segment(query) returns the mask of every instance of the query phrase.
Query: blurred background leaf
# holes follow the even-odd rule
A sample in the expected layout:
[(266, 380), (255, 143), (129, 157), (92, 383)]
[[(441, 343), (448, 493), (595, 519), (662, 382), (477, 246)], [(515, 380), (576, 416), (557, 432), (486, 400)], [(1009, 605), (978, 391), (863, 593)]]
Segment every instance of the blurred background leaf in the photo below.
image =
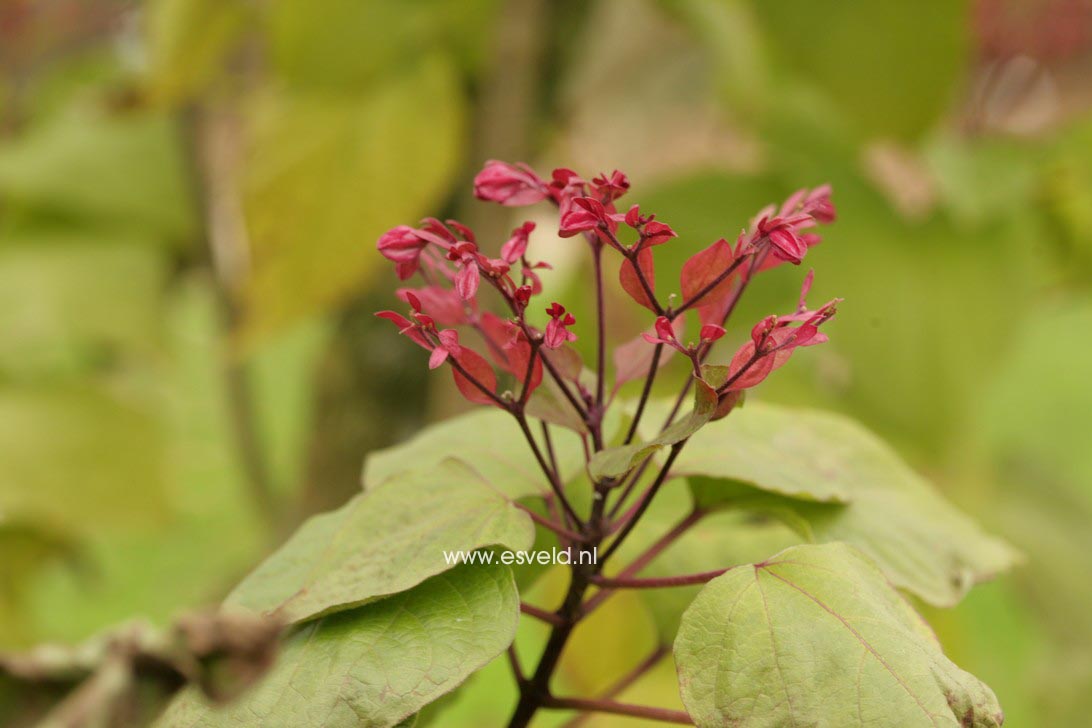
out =
[[(394, 278), (371, 246), (384, 229), (431, 214), (470, 221), (492, 251), (527, 214), (540, 223), (531, 243), (559, 264), (544, 276), (548, 294), (588, 321), (590, 295), (580, 250), (552, 237), (553, 220), (537, 210), (516, 213), (471, 202), (467, 182), (488, 157), (572, 167), (587, 175), (618, 168), (632, 175), (635, 202), (675, 227), (681, 238), (657, 249), (658, 285), (670, 292), (684, 259), (721, 236), (732, 239), (756, 211), (802, 186), (832, 182), (840, 218), (807, 260), (816, 269), (815, 300), (845, 296), (828, 345), (796, 359), (754, 394), (762, 399), (842, 410), (881, 434), (952, 499), (1024, 550), (1027, 566), (972, 593), (955, 611), (929, 613), (954, 660), (995, 687), (1014, 725), (1081, 725), (1092, 684), (1092, 593), (1076, 575), (1089, 571), (1092, 457), (1088, 447), (1092, 312), (1092, 4), (1087, 0), (930, 0), (898, 4), (739, 0), (275, 0), (265, 3), (199, 0), (9, 0), (0, 14), (0, 647), (55, 638), (74, 641), (135, 614), (163, 624), (178, 610), (216, 600), (313, 510), (338, 506), (358, 489), (363, 456), (460, 407), (446, 377), (427, 378), (418, 350), (376, 324), (371, 311), (394, 307)], [(596, 627), (611, 650), (575, 647), (558, 681), (567, 691), (596, 691), (647, 653), (650, 624), (667, 633), (679, 605), (670, 599), (608, 601)], [(656, 567), (710, 568), (781, 544), (780, 529), (724, 513)], [(492, 724), (515, 693), (502, 664), (495, 664), (421, 718), (445, 726)], [(752, 320), (792, 308), (804, 270), (784, 265), (748, 294), (722, 347), (741, 342)], [(677, 706), (674, 677), (667, 660), (621, 697)], [(627, 311), (613, 288), (608, 323), (620, 343), (648, 327), (646, 317)], [(553, 571), (535, 582), (530, 599), (549, 606), (564, 585)], [(651, 521), (663, 527), (686, 507), (680, 490)], [(517, 643), (526, 662), (541, 647), (542, 633), (531, 626)], [(619, 719), (598, 717), (586, 725), (616, 726)], [(571, 716), (553, 714), (542, 725), (560, 725)]]

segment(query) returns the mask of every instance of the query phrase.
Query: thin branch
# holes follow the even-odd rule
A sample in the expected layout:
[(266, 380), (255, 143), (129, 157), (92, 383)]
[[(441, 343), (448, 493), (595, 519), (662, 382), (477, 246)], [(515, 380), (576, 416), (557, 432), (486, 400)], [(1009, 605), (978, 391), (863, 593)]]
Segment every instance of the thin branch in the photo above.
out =
[(593, 246), (593, 256), (596, 291), (596, 305), (598, 314), (597, 329), (597, 379), (595, 400), (597, 408), (602, 409), (604, 400), (605, 384), (605, 362), (606, 350), (605, 317), (606, 313), (605, 308), (603, 279), (602, 272), (602, 245), (597, 242)]
[(534, 606), (521, 601), (520, 608), (521, 612), (553, 626), (560, 626), (563, 622), (562, 618), (555, 613)]
[[(626, 476), (628, 480), (620, 496), (609, 511), (608, 518), (613, 521), (617, 516), (618, 512), (620, 511), (646, 471), (649, 465), (655, 458), (650, 454), (635, 468)], [(606, 530), (608, 534), (613, 533), (620, 527), (621, 523), (616, 523)], [(627, 516), (632, 514), (627, 512)]]
[(526, 680), (520, 664), (514, 643), (508, 646), (507, 653), (510, 667), (517, 684), (521, 684)]
[(602, 589), (648, 589), (674, 587), (706, 583), (714, 578), (723, 574), (733, 567), (719, 569), (689, 574), (663, 577), (639, 578), (622, 578), (596, 577), (592, 579), (592, 583)]
[[(627, 579), (635, 576), (650, 564), (671, 545), (702, 519), (706, 515), (705, 511), (696, 509), (691, 512), (665, 533), (643, 553), (616, 575), (615, 579)], [(614, 592), (607, 590), (601, 590), (585, 602), (581, 611), (582, 616), (586, 616), (611, 596)]]
[(572, 698), (548, 696), (543, 701), (544, 708), (563, 709), (603, 713), (655, 720), (668, 723), (686, 725), (694, 725), (689, 715), (685, 712), (650, 706), (643, 706), (617, 702), (604, 699)]
[[(234, 336), (242, 315), (236, 300), (247, 244), (245, 226), (235, 200), (226, 193), (233, 189), (232, 170), (221, 148), (235, 140), (217, 142), (215, 121), (203, 107), (195, 104), (184, 109), (180, 115), (183, 144), (185, 148), (187, 181), (201, 225), (197, 234), (212, 272), (222, 331), (226, 339)], [(268, 525), (275, 526), (280, 516), (271, 469), (261, 441), (258, 422), (259, 414), (253, 391), (250, 367), (225, 345), (221, 365), (226, 402), (235, 443), (252, 503)]]
[(672, 446), (669, 455), (653, 482), (642, 497), (634, 513), (629, 517), (619, 533), (603, 555), (602, 560), (606, 561), (620, 546), (642, 517), (661, 486), (666, 479), (668, 472), (687, 441), (683, 440)]
[(567, 499), (558, 475), (550, 467), (546, 461), (534, 437), (529, 428), (526, 417), (522, 411), (514, 411), (513, 413), (540, 467), (545, 475), (561, 506), (578, 525), (583, 523)]
[(500, 408), (507, 411), (511, 411), (511, 405), (491, 391), (479, 380), (471, 374), (452, 356), (448, 356), (446, 361), (468, 381), (488, 397)]
[[(619, 695), (634, 684), (644, 675), (656, 666), (670, 651), (668, 647), (659, 643), (641, 662), (613, 683), (597, 697), (601, 699), (610, 699)], [(581, 728), (591, 717), (591, 713), (584, 713), (575, 717), (566, 723), (562, 728)]]
[(631, 443), (635, 436), (644, 411), (651, 394), (652, 387), (657, 373), (664, 346), (661, 342), (655, 346), (652, 359), (650, 365), (634, 416), (624, 441), (625, 446)]
[(518, 405), (520, 409), (524, 409), (531, 393), (531, 382), (534, 372), (534, 366), (539, 357), (539, 353), (541, 342), (532, 339), (529, 344), (531, 349), (525, 374), (522, 384), (521, 396)]
[(693, 296), (689, 299), (685, 301), (677, 308), (670, 311), (666, 314), (668, 319), (673, 320), (690, 308), (697, 304), (703, 298), (711, 292), (737, 270), (744, 260), (749, 258), (742, 256), (737, 258), (720, 274), (716, 278), (701, 289)]
[(571, 530), (542, 516), (531, 509), (521, 504), (515, 503), (516, 507), (528, 514), (533, 521), (541, 525), (556, 534), (572, 542), (579, 542), (583, 540), (582, 535)]
[(657, 315), (664, 315), (668, 312), (660, 303), (638, 262), (638, 254), (644, 250), (639, 247), (635, 250), (621, 244), (616, 235), (606, 225), (602, 225), (598, 228), (609, 237), (614, 247), (618, 249), (632, 266), (645, 294)]

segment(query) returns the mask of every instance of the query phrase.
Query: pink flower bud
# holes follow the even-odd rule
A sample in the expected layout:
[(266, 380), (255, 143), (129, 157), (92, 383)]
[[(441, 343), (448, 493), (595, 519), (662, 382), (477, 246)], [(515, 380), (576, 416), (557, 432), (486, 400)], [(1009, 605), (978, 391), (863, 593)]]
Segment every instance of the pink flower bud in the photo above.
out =
[(416, 230), (404, 225), (399, 225), (380, 236), (377, 242), (377, 250), (386, 258), (395, 263), (396, 273), (401, 281), (409, 278), (418, 268), (421, 253), (428, 243)]
[(501, 258), (510, 264), (514, 263), (523, 257), (527, 248), (530, 234), (535, 228), (535, 223), (529, 221), (512, 231), (510, 239), (501, 247)]
[(520, 206), (533, 204), (544, 200), (547, 195), (546, 184), (526, 165), (513, 165), (491, 159), (474, 179), (475, 196), (479, 199), (498, 203), (507, 206)]
[(701, 341), (708, 343), (714, 342), (724, 336), (726, 331), (723, 327), (715, 324), (705, 324), (700, 331), (700, 337)]

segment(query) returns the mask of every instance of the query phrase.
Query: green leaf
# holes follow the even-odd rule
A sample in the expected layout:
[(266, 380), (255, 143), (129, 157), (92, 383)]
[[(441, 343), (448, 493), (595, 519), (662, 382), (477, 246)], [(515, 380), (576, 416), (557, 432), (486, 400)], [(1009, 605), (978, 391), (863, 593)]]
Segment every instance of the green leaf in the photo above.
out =
[(176, 102), (201, 91), (218, 72), (225, 56), (247, 27), (252, 8), (249, 4), (238, 0), (155, 0), (146, 5), (149, 58), (149, 80), (157, 95), (169, 101)]
[[(162, 468), (164, 445), (160, 422), (147, 411), (147, 401), (132, 401), (98, 385), (68, 384), (0, 388), (0, 461), (3, 465), (3, 485), (0, 489), (0, 515), (47, 525), (63, 533), (85, 534), (111, 528), (147, 526), (149, 519), (159, 519), (165, 511)], [(104, 453), (126, 453), (126, 457), (104, 457)]]
[(465, 565), (432, 578), (413, 589), (369, 605), (316, 620), (303, 626), (289, 638), (270, 676), (244, 698), (219, 710), (210, 707), (191, 691), (179, 698), (159, 722), (162, 726), (198, 728), (286, 725), (320, 728), (386, 728), (394, 726), (461, 684), (467, 677), (505, 650), (514, 638), (519, 614), (519, 599), (508, 567)]
[(626, 473), (645, 459), (663, 449), (688, 439), (712, 419), (717, 410), (718, 396), (715, 390), (718, 382), (723, 382), (728, 368), (707, 366), (702, 369), (704, 375), (712, 384), (702, 379), (695, 378), (695, 402), (693, 410), (685, 417), (677, 421), (652, 440), (604, 449), (594, 455), (587, 467), (592, 478), (598, 481), (607, 478), (616, 478)]
[[(798, 534), (777, 519), (756, 519), (753, 514), (736, 511), (726, 511), (708, 515), (663, 553), (647, 568), (640, 573), (640, 577), (661, 577), (710, 571), (723, 568), (728, 565), (760, 561), (800, 542)], [(702, 586), (686, 586), (667, 589), (642, 589), (636, 591), (647, 607), (663, 643), (669, 645), (676, 635), (682, 615), (701, 590)], [(660, 532), (665, 532), (672, 524), (661, 524)]]
[(894, 135), (912, 138), (928, 128), (949, 105), (952, 92), (961, 79), (967, 53), (967, 3), (950, 0), (922, 0), (894, 5), (875, 3), (842, 3), (835, 0), (791, 0), (776, 2), (750, 1), (773, 51), (803, 79), (823, 89), (864, 136)]
[[(495, 489), (514, 499), (547, 492), (548, 485), (523, 435), (510, 414), (491, 408), (476, 410), (467, 414), (449, 419), (420, 431), (416, 436), (398, 445), (371, 453), (365, 461), (363, 480), (366, 489), (372, 489), (406, 470), (437, 465), (445, 459), (454, 458), (473, 464), (474, 469)], [(579, 474), (584, 462), (580, 440), (570, 433), (556, 430), (551, 433), (563, 482), (567, 482)]]
[[(415, 59), (361, 95), (280, 92), (263, 97), (253, 110), (253, 152), (245, 166), (243, 201), (253, 248), (253, 271), (244, 293), (247, 315), (244, 339), (251, 343), (303, 318), (337, 305), (361, 289), (369, 272), (387, 264), (372, 246), (381, 233), (396, 224), (412, 223), (438, 204), (458, 166), (464, 114), (462, 90), (449, 58), (435, 54)], [(316, 22), (329, 24), (329, 20), (315, 15)]]
[(152, 240), (184, 242), (193, 226), (181, 155), (176, 144), (176, 131), (167, 115), (141, 112), (112, 114), (77, 106), (39, 126), (15, 142), (0, 147), (0, 193), (15, 206), (80, 220), (115, 225), (122, 230), (159, 234)]
[(1010, 567), (1018, 557), (1009, 546), (988, 534), (943, 498), (880, 440), (859, 425), (840, 415), (751, 403), (722, 422), (693, 437), (677, 461), (674, 474), (690, 476), (696, 504), (704, 508), (743, 507), (779, 515), (806, 538), (817, 542), (846, 541), (874, 559), (894, 585), (910, 591), (933, 605), (952, 606), (974, 584)]
[(451, 568), (443, 552), (471, 551), (484, 546), (502, 545), (514, 550), (525, 550), (534, 543), (534, 527), (530, 518), (504, 495), (490, 488), (477, 473), (458, 461), (445, 461), (437, 466), (404, 473), (359, 496), (337, 511), (313, 517), (282, 547), (252, 573), (227, 597), (227, 603), (263, 611), (275, 609), (281, 619), (297, 621), (358, 606), (415, 586), (428, 578)]
[(709, 583), (685, 614), (674, 646), (683, 701), (697, 725), (739, 727), (805, 725), (838, 727), (937, 726), (996, 728), (1004, 720), (995, 696), (988, 687), (947, 659), (925, 622), (889, 584), (873, 564), (845, 544), (792, 547), (766, 562), (738, 567)]
[[(36, 232), (13, 236), (0, 235), (0, 331), (5, 332), (0, 342), (0, 369), (16, 378), (44, 378), (43, 374), (101, 372), (103, 366), (130, 363), (130, 359), (151, 360), (159, 354), (162, 289), (168, 276), (168, 263), (144, 241), (137, 239), (119, 241), (117, 234), (52, 234)], [(119, 280), (127, 281), (125, 286), (117, 286)]]

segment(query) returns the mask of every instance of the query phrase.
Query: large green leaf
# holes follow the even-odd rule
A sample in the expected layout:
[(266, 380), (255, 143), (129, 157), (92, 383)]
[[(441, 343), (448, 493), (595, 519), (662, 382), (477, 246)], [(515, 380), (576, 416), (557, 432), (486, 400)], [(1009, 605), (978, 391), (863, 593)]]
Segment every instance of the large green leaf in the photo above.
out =
[(435, 467), (407, 472), (356, 498), (337, 511), (311, 518), (293, 537), (235, 589), (226, 601), (257, 610), (277, 610), (278, 616), (291, 622), (354, 607), (410, 588), (452, 566), (444, 554), (500, 544), (514, 550), (528, 549), (535, 540), (531, 518), (502, 494), (489, 487), (473, 470), (458, 461), (444, 461)]
[(826, 92), (861, 134), (868, 136), (894, 135), (912, 137), (927, 129), (948, 106), (953, 92), (962, 75), (967, 51), (967, 3), (954, 0), (920, 0), (910, 3), (846, 3), (833, 0), (791, 0), (776, 2), (750, 1), (773, 51), (802, 78)]
[[(0, 369), (18, 378), (43, 378), (43, 374), (99, 372), (105, 365), (118, 368), (136, 358), (151, 359), (158, 353), (162, 290), (168, 274), (166, 261), (140, 237), (112, 234), (51, 234), (38, 231), (20, 235), (0, 235), (0, 331), (5, 332), (0, 342)], [(119, 280), (125, 280), (126, 286), (117, 286)]]
[[(104, 386), (73, 384), (49, 386), (39, 385), (0, 389), (0, 512), (9, 518), (47, 524), (64, 533), (87, 533), (106, 528), (147, 526), (148, 520), (162, 517), (164, 510), (163, 479), (161, 469), (164, 443), (159, 423), (147, 410), (147, 402), (119, 396)], [(126, 453), (126, 457), (104, 457), (104, 453)]]
[(779, 515), (811, 541), (848, 541), (874, 559), (893, 583), (938, 606), (953, 605), (976, 583), (1012, 566), (1017, 557), (1010, 547), (988, 534), (943, 498), (879, 439), (854, 422), (840, 415), (751, 403), (716, 426), (708, 427), (693, 437), (676, 463), (675, 474), (690, 476), (697, 505), (708, 508), (743, 507)]
[(282, 92), (261, 97), (253, 115), (254, 141), (245, 171), (243, 200), (253, 249), (253, 270), (244, 295), (247, 310), (246, 337), (263, 337), (299, 319), (322, 311), (361, 289), (368, 271), (387, 265), (372, 247), (381, 232), (395, 225), (415, 222), (437, 203), (458, 165), (464, 102), (450, 59), (436, 55), (417, 58), (361, 95)]
[[(778, 520), (767, 518), (756, 519), (752, 514), (732, 511), (710, 514), (695, 526), (663, 553), (638, 576), (645, 577), (661, 577), (710, 571), (731, 565), (760, 561), (800, 542), (798, 534)], [(700, 591), (700, 585), (665, 589), (642, 589), (637, 592), (647, 607), (663, 643), (668, 645), (676, 635), (682, 615)]]
[(315, 728), (389, 728), (461, 684), (468, 676), (502, 652), (514, 639), (520, 606), (512, 575), (507, 567), (465, 565), (432, 578), (413, 589), (369, 605), (316, 620), (301, 627), (288, 640), (271, 674), (245, 698), (220, 710), (208, 707), (194, 692), (188, 692), (169, 709), (159, 724), (173, 728), (304, 726)]
[(1004, 718), (994, 695), (988, 687), (947, 659), (925, 622), (889, 584), (875, 566), (845, 544), (793, 547), (763, 563), (740, 566), (709, 583), (685, 614), (674, 646), (684, 704), (698, 725), (741, 727), (803, 725), (838, 728), (908, 726), (998, 727)]
[(107, 113), (103, 110), (75, 107), (38, 126), (17, 141), (0, 147), (0, 193), (15, 206), (86, 222), (107, 223), (123, 230), (158, 234), (149, 240), (182, 242), (193, 229), (182, 162), (176, 143), (176, 131), (167, 115), (149, 113)]
[[(370, 454), (365, 461), (363, 480), (366, 489), (375, 488), (393, 476), (407, 470), (435, 465), (446, 459), (455, 458), (471, 464), (491, 486), (513, 499), (546, 492), (548, 485), (523, 435), (510, 414), (492, 408), (479, 410), (443, 421), (424, 430), (405, 442)], [(552, 439), (562, 479), (566, 483), (580, 472), (584, 462), (579, 440), (570, 433), (554, 429)]]
[(225, 57), (253, 19), (250, 15), (255, 7), (239, 0), (154, 0), (146, 5), (149, 59), (148, 68), (149, 81), (157, 95), (169, 101), (180, 101), (198, 92), (216, 76)]

